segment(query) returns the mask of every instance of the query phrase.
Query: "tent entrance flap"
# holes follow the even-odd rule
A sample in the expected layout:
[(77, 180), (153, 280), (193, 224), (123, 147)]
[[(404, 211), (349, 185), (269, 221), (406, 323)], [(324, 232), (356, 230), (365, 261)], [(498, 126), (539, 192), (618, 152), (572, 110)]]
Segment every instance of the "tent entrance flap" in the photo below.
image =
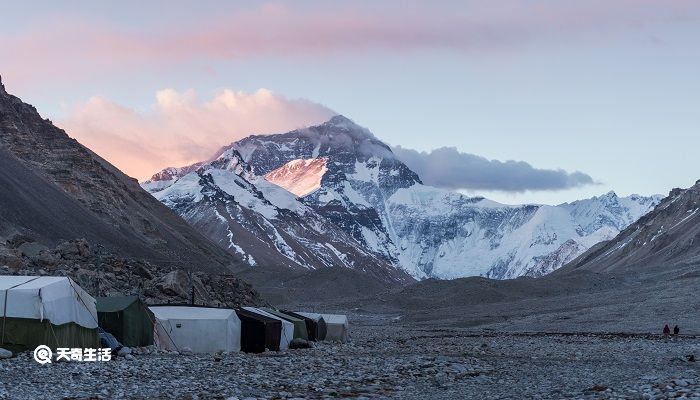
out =
[(126, 296), (122, 297), (101, 297), (97, 299), (98, 322), (100, 327), (111, 334), (124, 345), (130, 347), (136, 347), (152, 345), (154, 342), (153, 336), (154, 328), (153, 324), (154, 318), (152, 314), (141, 301), (138, 296)]
[[(241, 335), (241, 351), (254, 353), (263, 352), (267, 349), (274, 351), (280, 351), (281, 332), (282, 328), (279, 320), (271, 318), (243, 309), (237, 309), (236, 312), (241, 321), (242, 326)], [(258, 336), (262, 332), (264, 336)]]

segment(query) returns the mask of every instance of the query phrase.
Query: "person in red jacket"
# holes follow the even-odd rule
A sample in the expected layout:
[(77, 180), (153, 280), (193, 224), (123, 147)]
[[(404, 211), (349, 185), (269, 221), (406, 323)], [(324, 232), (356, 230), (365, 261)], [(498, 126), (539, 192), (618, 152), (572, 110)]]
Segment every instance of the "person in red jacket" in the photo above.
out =
[(663, 330), (664, 337), (668, 337), (669, 336), (671, 332), (670, 327), (666, 324)]

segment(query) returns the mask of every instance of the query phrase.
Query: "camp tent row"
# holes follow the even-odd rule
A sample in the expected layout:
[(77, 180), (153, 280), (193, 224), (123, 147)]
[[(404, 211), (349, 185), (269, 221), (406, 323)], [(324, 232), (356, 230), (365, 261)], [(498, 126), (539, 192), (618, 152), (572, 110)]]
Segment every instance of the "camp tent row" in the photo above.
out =
[(187, 348), (196, 353), (232, 352), (241, 350), (247, 352), (277, 351), (287, 349), (293, 339), (347, 341), (347, 323), (346, 316), (284, 311), (267, 308), (244, 307), (238, 310), (208, 307), (167, 305), (147, 306), (136, 296), (93, 298), (71, 279), (67, 277), (0, 276), (0, 308), (3, 312), (0, 331), (0, 346), (14, 350), (29, 350), (43, 344), (53, 348), (62, 347), (100, 348), (99, 328), (111, 334), (124, 346), (135, 347), (154, 344), (161, 349), (180, 350)]
[(298, 314), (319, 322), (324, 320), (326, 328), (326, 334), (324, 340), (329, 341), (347, 342), (349, 334), (349, 323), (347, 317), (348, 316), (336, 314), (322, 314), (306, 312), (298, 312)]

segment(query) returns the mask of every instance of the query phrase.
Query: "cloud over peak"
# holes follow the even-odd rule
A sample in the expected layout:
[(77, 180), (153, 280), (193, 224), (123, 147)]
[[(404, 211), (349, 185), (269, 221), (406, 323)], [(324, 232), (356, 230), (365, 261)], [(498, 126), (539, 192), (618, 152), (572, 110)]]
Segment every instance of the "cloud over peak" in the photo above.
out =
[(420, 176), (423, 182), (428, 185), (454, 190), (492, 190), (508, 192), (541, 191), (562, 190), (575, 188), (596, 183), (592, 177), (579, 171), (569, 172), (559, 169), (538, 169), (523, 161), (506, 161), (490, 160), (477, 155), (460, 152), (455, 147), (444, 147), (428, 152), (421, 152), (396, 146), (393, 150), (397, 157)]
[(264, 88), (251, 93), (228, 89), (220, 91), (210, 100), (201, 101), (194, 90), (179, 92), (170, 88), (156, 92), (156, 103), (149, 111), (141, 112), (123, 106), (103, 97), (95, 96), (76, 106), (66, 118), (58, 123), (68, 134), (113, 163), (129, 175), (141, 179), (147, 178), (157, 171), (170, 166), (180, 166), (207, 159), (223, 146), (248, 135), (283, 132), (323, 122), (336, 113), (324, 106), (304, 99), (288, 99)]

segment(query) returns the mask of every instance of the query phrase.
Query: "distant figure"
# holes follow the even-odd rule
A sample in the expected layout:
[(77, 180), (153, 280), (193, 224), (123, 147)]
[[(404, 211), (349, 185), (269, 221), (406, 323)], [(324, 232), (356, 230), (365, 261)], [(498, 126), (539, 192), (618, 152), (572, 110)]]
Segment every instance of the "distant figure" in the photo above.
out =
[(671, 332), (670, 328), (667, 323), (663, 329), (663, 333), (665, 337), (667, 337), (669, 336)]
[(675, 336), (679, 335), (679, 331), (680, 331), (679, 327), (676, 325), (673, 330), (673, 335)]

